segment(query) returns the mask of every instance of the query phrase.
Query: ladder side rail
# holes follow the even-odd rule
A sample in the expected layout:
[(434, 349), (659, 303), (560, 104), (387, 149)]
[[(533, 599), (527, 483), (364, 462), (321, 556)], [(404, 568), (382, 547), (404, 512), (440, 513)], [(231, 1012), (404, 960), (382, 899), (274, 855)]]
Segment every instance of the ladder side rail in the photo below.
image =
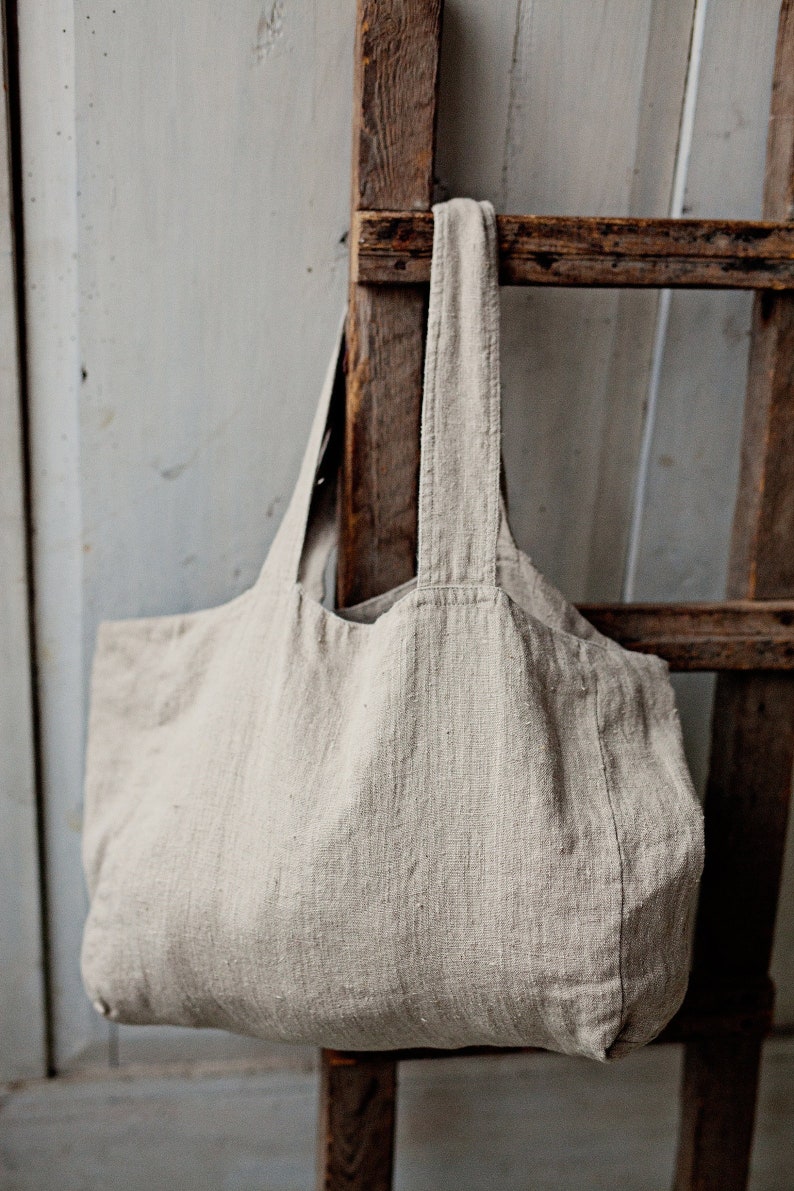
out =
[[(794, 757), (794, 675), (783, 673), (723, 674), (718, 678), (713, 713), (711, 763), (706, 795), (706, 861), (695, 934), (693, 988), (715, 989), (759, 985), (768, 977), (783, 859)], [(730, 557), (728, 595), (735, 599), (786, 599), (794, 592), (794, 294), (758, 292), (754, 302), (741, 465)], [(678, 1191), (743, 1191), (748, 1179), (764, 1026), (739, 1039), (725, 1035), (688, 1042), (684, 1066), (681, 1127), (675, 1186)], [(763, 216), (770, 221), (791, 219), (794, 178), (794, 2), (783, 0), (779, 24), (768, 137)]]
[[(403, 582), (413, 574), (416, 547), (419, 441), (426, 306), (426, 295), (409, 289), (358, 285), (351, 272), (346, 339), (346, 387), (345, 440), (341, 483), (337, 597), (340, 606), (350, 605)], [(442, 0), (357, 0), (352, 157), (352, 210), (399, 208), (428, 211), (432, 198)], [(396, 1090), (396, 1060), (387, 1054), (362, 1061), (323, 1050), (321, 1064), (317, 1186), (326, 1191), (388, 1191), (392, 1184)]]

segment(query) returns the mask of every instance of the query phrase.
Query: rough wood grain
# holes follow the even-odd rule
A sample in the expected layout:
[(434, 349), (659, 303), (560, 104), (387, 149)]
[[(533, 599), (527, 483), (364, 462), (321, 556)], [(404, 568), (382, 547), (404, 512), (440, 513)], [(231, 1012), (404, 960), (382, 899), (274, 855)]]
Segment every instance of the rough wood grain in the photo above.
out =
[(676, 670), (693, 671), (794, 670), (794, 601), (738, 601), (719, 603), (580, 605), (580, 612), (602, 632), (618, 641), (626, 648), (660, 655)]
[[(418, 486), (418, 449), (426, 304), (423, 295), (413, 291), (358, 286), (351, 271), (347, 326), (345, 442), (342, 474), (336, 598), (343, 607), (401, 583), (414, 573), (416, 546), (416, 506)], [(354, 67), (352, 208), (393, 208), (426, 210), (431, 203), (442, 0), (358, 0)], [(395, 1113), (396, 1065), (387, 1055), (369, 1064), (349, 1063), (323, 1050), (321, 1060), (318, 1185), (324, 1191), (384, 1191), (391, 1186)]]
[(322, 1055), (320, 1089), (320, 1128), (318, 1134), (318, 1169), (317, 1184), (319, 1191), (340, 1191), (344, 1188), (365, 1191), (391, 1191), (394, 1150), (394, 1109), (396, 1097), (396, 1063), (392, 1055), (346, 1055), (326, 1050)]
[[(794, 228), (780, 222), (621, 218), (591, 218), (503, 215), (498, 217), (501, 285), (607, 286), (612, 287), (654, 286), (661, 287), (794, 289)], [(432, 252), (433, 214), (361, 211), (353, 218), (354, 276), (359, 283), (404, 284), (428, 282)]]
[[(338, 596), (341, 604), (358, 602), (402, 582), (414, 573), (416, 541), (416, 494), (418, 483), (418, 441), (426, 302), (422, 293), (359, 287), (352, 273), (347, 332), (346, 434), (341, 503), (341, 528), (338, 567)], [(434, 139), (441, 16), (441, 0), (359, 0), (355, 58), (352, 208), (427, 210), (432, 199)]]
[[(742, 471), (733, 526), (728, 582), (729, 594), (751, 598), (773, 598), (790, 595), (794, 588), (794, 464), (794, 304), (788, 294), (759, 294), (754, 303), (741, 461)], [(776, 65), (773, 83), (764, 193), (764, 218), (785, 221), (794, 218), (792, 195), (794, 189), (794, 20), (789, 3), (782, 3)]]
[[(706, 861), (695, 938), (693, 981), (717, 989), (728, 982), (762, 980), (769, 967), (780, 880), (794, 757), (794, 675), (751, 674), (723, 676), (717, 682), (713, 717), (712, 758), (706, 797)], [(790, 295), (759, 295), (755, 302), (741, 468), (729, 573), (729, 594), (735, 598), (790, 598), (794, 593), (791, 544), (794, 540), (794, 455), (791, 451), (794, 399), (790, 372), (794, 301)], [(676, 1181), (678, 1191), (741, 1191), (747, 1183), (763, 1028), (739, 1045), (730, 1037), (689, 1043), (685, 1063), (681, 1136)], [(789, 218), (794, 149), (794, 3), (784, 0), (781, 10), (771, 110), (764, 208), (766, 218)]]
[[(673, 243), (673, 252), (678, 252), (678, 257), (673, 263), (665, 262), (665, 270), (658, 270), (656, 284), (672, 284), (688, 281), (701, 285), (715, 284), (715, 255), (717, 260), (716, 269), (724, 277), (727, 271), (737, 272), (736, 262), (717, 255), (714, 250), (718, 242), (715, 237), (725, 235), (725, 227), (719, 228), (712, 226), (704, 230), (702, 225), (695, 228), (687, 227), (685, 245)], [(593, 244), (576, 243), (574, 251), (579, 254), (570, 273), (562, 280), (569, 279), (585, 284), (608, 283), (615, 275), (615, 259), (608, 261), (608, 270), (603, 270), (595, 255), (588, 257), (586, 253), (594, 253)], [(425, 260), (421, 262), (421, 253), (414, 257), (410, 251), (399, 259), (397, 272), (401, 274), (401, 280), (410, 282), (425, 279), (428, 254), (425, 249)], [(741, 285), (746, 286), (760, 281), (764, 284), (781, 284), (778, 276), (773, 283), (770, 279), (774, 269), (768, 270), (769, 259), (765, 257), (759, 269), (758, 260), (753, 264), (748, 264), (746, 257), (741, 272)], [(540, 272), (559, 270), (559, 261), (562, 256), (564, 265), (567, 260), (552, 239), (550, 251), (559, 253), (556, 258), (540, 260)], [(749, 1017), (749, 1029), (757, 1035), (768, 1025), (768, 1004), (762, 1014)], [(367, 275), (370, 280), (382, 283), (388, 279), (388, 270), (379, 273), (375, 268), (368, 274), (364, 268), (358, 268), (354, 275), (363, 281)], [(595, 253), (603, 252), (605, 247), (612, 250), (613, 259), (617, 257), (616, 245), (607, 243), (602, 236), (595, 248)], [(735, 257), (744, 249), (735, 239), (730, 245), (728, 256)], [(512, 273), (509, 267), (504, 267), (503, 281), (519, 279), (519, 269)], [(702, 259), (692, 252), (693, 232), (698, 251), (710, 258), (709, 264), (704, 266)], [(673, 241), (680, 230), (680, 224), (673, 229), (658, 225), (656, 229), (664, 234), (673, 231)], [(651, 268), (657, 268), (659, 247), (657, 243), (657, 252), (650, 255)], [(595, 261), (590, 272), (581, 268), (582, 261)], [(638, 267), (635, 260), (632, 265), (635, 269), (634, 284), (644, 279), (636, 271)], [(529, 255), (530, 267), (538, 267), (537, 255)], [(763, 233), (780, 234), (780, 229), (760, 229)], [(628, 231), (648, 232), (647, 224), (645, 228), (629, 227)], [(359, 261), (363, 260), (361, 253), (362, 244), (359, 237), (353, 237), (358, 240)], [(523, 280), (527, 279), (529, 269), (524, 269), (522, 257)], [(419, 264), (412, 273), (412, 263), (415, 259)], [(394, 239), (395, 227), (390, 227), (389, 234)], [(723, 1030), (726, 1022), (722, 1021), (717, 1028)], [(392, 241), (388, 247), (390, 252), (396, 246)], [(789, 246), (784, 255), (789, 258), (791, 254)], [(671, 246), (669, 242), (662, 251), (668, 251)], [(639, 264), (648, 265), (647, 258)], [(620, 230), (625, 234), (627, 230), (625, 226)], [(416, 221), (411, 219), (412, 228)], [(753, 232), (758, 233), (759, 229), (754, 228)], [(535, 252), (538, 245), (532, 245)], [(397, 248), (403, 248), (399, 242)]]

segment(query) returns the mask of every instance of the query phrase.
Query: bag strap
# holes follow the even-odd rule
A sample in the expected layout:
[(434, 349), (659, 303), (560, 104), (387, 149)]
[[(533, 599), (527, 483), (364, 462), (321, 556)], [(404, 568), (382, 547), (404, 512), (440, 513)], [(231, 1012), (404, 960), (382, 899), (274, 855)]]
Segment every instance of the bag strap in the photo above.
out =
[(343, 399), (344, 387), (343, 363), (345, 314), (339, 324), (334, 344), (295, 488), (261, 573), (277, 574), (291, 583), (297, 581), (307, 532), (307, 525), (319, 462), (326, 443), (330, 409), (336, 398)]
[(434, 230), (422, 417), (418, 532), (418, 586), (463, 585), (496, 585), (496, 551), (499, 522), (500, 432), (499, 314), (496, 218), (491, 203), (459, 198), (433, 206)]

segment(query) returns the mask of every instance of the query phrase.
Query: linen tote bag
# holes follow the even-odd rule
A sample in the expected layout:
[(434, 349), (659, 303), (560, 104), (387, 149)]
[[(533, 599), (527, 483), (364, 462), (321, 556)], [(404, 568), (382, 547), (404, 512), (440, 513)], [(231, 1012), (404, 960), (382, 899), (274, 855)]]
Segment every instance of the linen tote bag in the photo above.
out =
[(87, 763), (84, 858), (91, 900), (81, 959), (86, 987), (98, 1010), (114, 1021), (216, 1027), (262, 1037), (346, 1049), (532, 1045), (605, 1060), (652, 1039), (680, 1005), (687, 982), (690, 925), (702, 863), (702, 818), (684, 761), (679, 724), (665, 662), (626, 651), (597, 632), (543, 579), (513, 541), (500, 498), (500, 400), (495, 218), (490, 204), (458, 199), (436, 206), (422, 425), (417, 579), (344, 615), (322, 605), (322, 574), (330, 542), (317, 469), (340, 371), (332, 362), (292, 500), (256, 585), (224, 606), (189, 614), (102, 624), (95, 658)]

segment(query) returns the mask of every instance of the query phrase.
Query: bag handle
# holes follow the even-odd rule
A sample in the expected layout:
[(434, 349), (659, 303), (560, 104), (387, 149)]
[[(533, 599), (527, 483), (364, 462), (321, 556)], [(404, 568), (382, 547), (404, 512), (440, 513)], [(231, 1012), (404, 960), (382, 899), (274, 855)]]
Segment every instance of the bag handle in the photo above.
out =
[(344, 363), (346, 311), (339, 322), (334, 344), (295, 488), (260, 574), (260, 578), (271, 572), (291, 583), (297, 582), (307, 534), (308, 520), (318, 467), (327, 438), (330, 410), (337, 400), (342, 404), (344, 399)]
[[(434, 232), (422, 416), (418, 530), (418, 585), (495, 585), (499, 506), (500, 446), (499, 324), (496, 222), (491, 203), (458, 198), (434, 206)], [(279, 574), (290, 583), (298, 579), (317, 467), (327, 430), (330, 405), (343, 392), (344, 316), (340, 324), (296, 486), (262, 571)]]
[(458, 198), (433, 206), (434, 226), (422, 418), (419, 497), (417, 582), (420, 587), (461, 584), (495, 586), (497, 537), (499, 525), (500, 432), (499, 310), (496, 220), (491, 203)]

